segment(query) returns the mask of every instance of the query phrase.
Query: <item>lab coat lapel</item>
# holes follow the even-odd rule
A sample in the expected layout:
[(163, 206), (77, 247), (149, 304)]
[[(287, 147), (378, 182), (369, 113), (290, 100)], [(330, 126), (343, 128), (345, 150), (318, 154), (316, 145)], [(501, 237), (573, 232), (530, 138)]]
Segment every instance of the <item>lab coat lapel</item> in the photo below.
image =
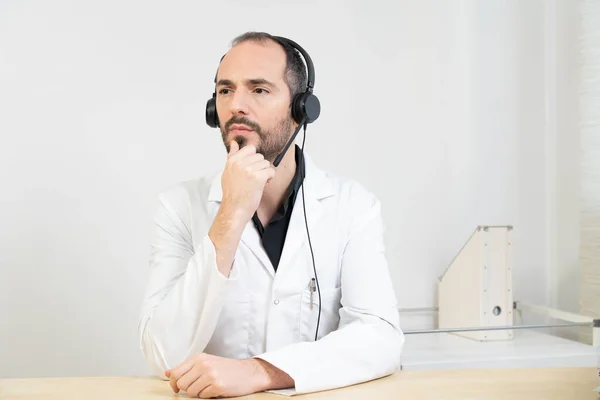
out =
[[(246, 225), (242, 234), (240, 245), (246, 246), (254, 255), (271, 276), (274, 276), (274, 270), (272, 264), (265, 251), (260, 240), (260, 236), (251, 219)], [(209, 201), (217, 203), (219, 206), (222, 200), (221, 172), (213, 178), (209, 194)], [(218, 208), (216, 206), (213, 216), (217, 214)]]
[[(320, 202), (325, 198), (331, 196), (334, 192), (331, 184), (326, 175), (316, 167), (310, 158), (305, 153), (306, 176), (303, 184), (304, 188), (304, 195), (306, 210), (306, 218), (310, 232), (318, 225), (323, 213), (323, 206)], [(297, 195), (289, 224), (277, 274), (282, 275), (288, 268), (295, 255), (304, 245), (308, 246), (308, 242), (304, 217), (302, 187)]]
[(273, 278), (274, 276), (274, 269), (272, 264), (267, 254), (262, 245), (259, 234), (252, 221), (247, 223), (247, 224), (243, 232), (240, 245), (244, 245), (249, 248), (262, 265)]

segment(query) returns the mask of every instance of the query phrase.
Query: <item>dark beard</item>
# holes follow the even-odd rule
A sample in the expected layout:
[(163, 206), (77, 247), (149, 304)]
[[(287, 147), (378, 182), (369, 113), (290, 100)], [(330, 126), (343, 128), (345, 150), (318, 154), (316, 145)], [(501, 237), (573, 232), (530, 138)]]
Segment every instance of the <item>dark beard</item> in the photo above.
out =
[[(232, 117), (225, 125), (225, 127), (221, 129), (222, 139), (228, 153), (230, 150), (230, 146), (227, 140), (231, 125), (236, 124), (242, 124), (251, 128), (259, 137), (259, 142), (257, 146), (257, 153), (262, 154), (265, 159), (273, 162), (286, 145), (289, 138), (293, 131), (293, 126), (291, 118), (287, 117), (281, 120), (277, 123), (276, 127), (271, 130), (263, 131), (260, 126), (244, 117)], [(246, 137), (239, 135), (233, 138), (238, 144), (241, 149), (246, 143)]]

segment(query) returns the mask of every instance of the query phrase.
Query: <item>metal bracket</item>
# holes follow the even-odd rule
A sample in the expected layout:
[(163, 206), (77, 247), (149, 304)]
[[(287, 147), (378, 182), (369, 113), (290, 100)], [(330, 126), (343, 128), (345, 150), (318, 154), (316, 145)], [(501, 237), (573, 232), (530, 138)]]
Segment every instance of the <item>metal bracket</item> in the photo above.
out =
[[(592, 327), (593, 331), (593, 346), (600, 348), (600, 319), (595, 319), (591, 317), (542, 306), (534, 305), (518, 301), (513, 301), (513, 309), (522, 311), (526, 311), (548, 316), (563, 321), (568, 321), (564, 324), (548, 324), (526, 325), (497, 326), (487, 327), (467, 327), (440, 329), (410, 330), (402, 332), (406, 334), (443, 333), (478, 331), (507, 330), (520, 329), (532, 329), (566, 327)], [(408, 308), (398, 309), (398, 313), (423, 312), (433, 312), (435, 313), (439, 311), (439, 307), (417, 307), (415, 308)]]

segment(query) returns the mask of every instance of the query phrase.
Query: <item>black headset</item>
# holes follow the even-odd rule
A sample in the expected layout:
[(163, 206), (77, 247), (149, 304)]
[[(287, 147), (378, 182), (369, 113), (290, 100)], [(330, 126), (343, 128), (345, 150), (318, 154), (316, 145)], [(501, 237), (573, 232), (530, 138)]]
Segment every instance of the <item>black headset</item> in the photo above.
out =
[[(320, 116), (320, 103), (318, 99), (313, 93), (315, 78), (314, 66), (310, 57), (306, 51), (294, 41), (283, 37), (275, 36), (272, 38), (283, 46), (288, 45), (300, 52), (305, 60), (307, 67), (307, 86), (304, 92), (296, 94), (293, 99), (291, 105), (291, 110), (292, 116), (296, 122), (300, 125), (311, 123), (315, 121)], [(212, 98), (207, 101), (206, 108), (206, 122), (209, 126), (214, 128), (219, 127), (220, 123), (216, 107), (216, 92), (213, 92)]]
[[(306, 63), (307, 69), (307, 86), (304, 92), (296, 94), (293, 99), (291, 105), (291, 113), (298, 126), (284, 148), (273, 163), (276, 168), (278, 166), (287, 150), (302, 127), (304, 127), (304, 132), (302, 148), (302, 158), (304, 158), (304, 142), (306, 138), (306, 125), (315, 121), (320, 116), (320, 103), (317, 97), (313, 93), (315, 78), (314, 66), (310, 57), (306, 51), (294, 41), (283, 37), (276, 36), (272, 38), (285, 48), (285, 43), (301, 53)], [(306, 212), (304, 194), (304, 168), (301, 168), (302, 174), (302, 182), (301, 187), (305, 224), (312, 260), (314, 274), (319, 301), (318, 314), (314, 340), (317, 341), (322, 306), (321, 303), (321, 295), (315, 263), (311, 240), (306, 217)], [(206, 106), (206, 121), (209, 126), (215, 128), (219, 126), (219, 121), (216, 106), (216, 92), (213, 92), (212, 98), (209, 99)]]

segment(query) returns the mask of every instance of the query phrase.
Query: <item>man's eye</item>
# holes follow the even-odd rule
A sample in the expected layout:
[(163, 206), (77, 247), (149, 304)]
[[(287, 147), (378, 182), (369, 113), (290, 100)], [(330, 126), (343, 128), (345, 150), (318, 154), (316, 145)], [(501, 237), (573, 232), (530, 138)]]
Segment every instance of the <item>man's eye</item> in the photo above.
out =
[(256, 93), (261, 94), (266, 94), (269, 92), (265, 89), (261, 88), (256, 88), (255, 91)]
[(228, 94), (230, 89), (221, 89), (218, 93), (222, 95), (227, 94)]

